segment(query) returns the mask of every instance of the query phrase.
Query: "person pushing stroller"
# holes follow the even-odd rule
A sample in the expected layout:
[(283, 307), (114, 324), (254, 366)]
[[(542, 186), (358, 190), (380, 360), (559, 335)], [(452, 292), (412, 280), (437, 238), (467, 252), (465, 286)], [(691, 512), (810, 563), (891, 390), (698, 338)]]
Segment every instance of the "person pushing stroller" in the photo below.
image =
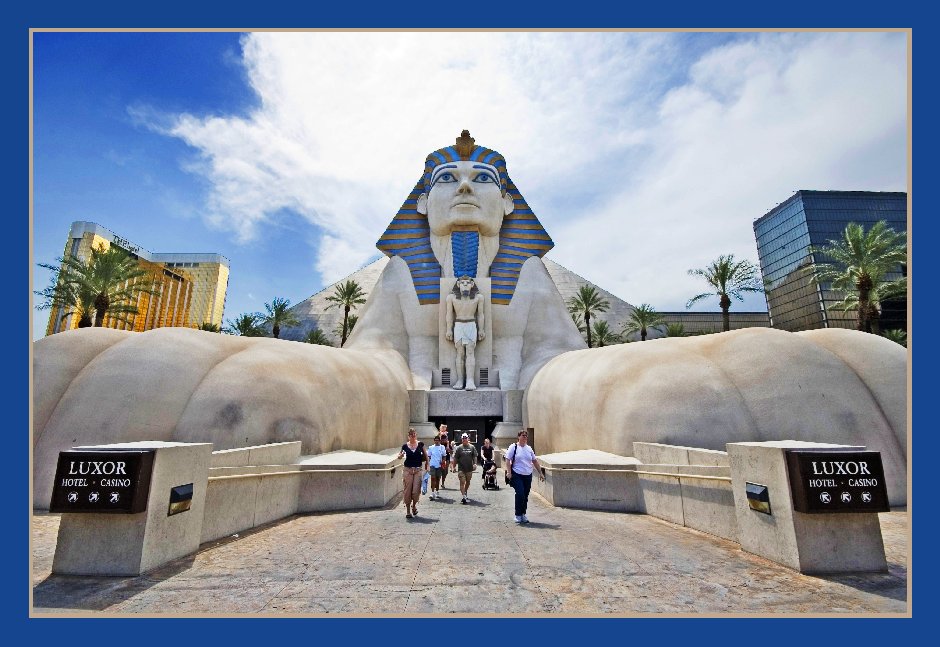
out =
[(497, 470), (495, 460), (491, 459), (483, 459), (483, 489), (499, 490), (500, 488), (497, 482), (496, 476)]
[(499, 486), (497, 482), (496, 475), (497, 469), (494, 457), (494, 448), (491, 444), (490, 438), (486, 438), (481, 449), (480, 457), (482, 465), (483, 481), (483, 489), (487, 489), (500, 490)]

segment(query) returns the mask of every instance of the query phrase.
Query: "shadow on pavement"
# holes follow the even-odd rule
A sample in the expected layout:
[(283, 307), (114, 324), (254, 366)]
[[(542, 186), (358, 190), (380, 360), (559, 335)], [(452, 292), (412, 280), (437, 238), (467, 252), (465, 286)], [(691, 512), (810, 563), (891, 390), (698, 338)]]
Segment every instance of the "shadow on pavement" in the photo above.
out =
[(560, 524), (553, 524), (535, 521), (531, 521), (527, 523), (522, 523), (514, 524), (521, 528), (544, 529), (556, 530), (560, 528)]
[(139, 576), (117, 576), (51, 575), (33, 588), (33, 607), (37, 610), (48, 608), (56, 610), (65, 609), (74, 609), (99, 611), (120, 603), (142, 592), (191, 568), (195, 558), (193, 554)]
[(420, 516), (409, 519), (404, 520), (410, 523), (419, 523), (423, 524), (438, 523), (438, 520), (431, 518)]
[(907, 601), (907, 579), (900, 580), (896, 575), (888, 573), (860, 573), (857, 574), (816, 575), (819, 579), (853, 588), (860, 591), (886, 598), (904, 602)]

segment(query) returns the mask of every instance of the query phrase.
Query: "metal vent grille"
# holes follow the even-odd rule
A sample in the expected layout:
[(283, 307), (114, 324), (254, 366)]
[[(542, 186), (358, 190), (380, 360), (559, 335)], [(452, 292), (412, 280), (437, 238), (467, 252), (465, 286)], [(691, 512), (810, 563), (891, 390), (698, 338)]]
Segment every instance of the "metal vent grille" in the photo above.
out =
[(443, 368), (441, 371), (441, 381), (442, 385), (447, 386), (451, 385), (451, 370), (448, 368)]
[(489, 368), (481, 368), (480, 373), (479, 384), (482, 386), (489, 386)]

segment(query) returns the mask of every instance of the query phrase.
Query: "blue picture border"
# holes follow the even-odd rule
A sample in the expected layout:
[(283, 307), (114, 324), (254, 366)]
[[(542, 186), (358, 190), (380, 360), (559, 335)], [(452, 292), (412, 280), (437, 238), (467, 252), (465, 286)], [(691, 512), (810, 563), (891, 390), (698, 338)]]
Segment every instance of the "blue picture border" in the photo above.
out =
[[(23, 159), (29, 151), (28, 44), (29, 28), (390, 28), (625, 28), (629, 29), (864, 28), (915, 28), (919, 77), (933, 80), (935, 52), (932, 18), (904, 8), (902, 3), (798, 1), (772, 5), (749, 2), (618, 4), (607, 7), (593, 2), (562, 6), (539, 3), (441, 5), (359, 2), (350, 5), (335, 3), (208, 3), (188, 1), (147, 4), (120, 2), (75, 3), (41, 2), (4, 11), (2, 46), (8, 81), (14, 88), (3, 103), (12, 137), (6, 155), (13, 160), (7, 173), (11, 207), (7, 219), (13, 234), (7, 239), (13, 274), (29, 284), (30, 249), (29, 209), (28, 166)], [(119, 641), (134, 644), (211, 644), (234, 640), (301, 640), (309, 644), (335, 640), (339, 642), (479, 640), (567, 644), (651, 640), (653, 644), (685, 642), (707, 645), (789, 643), (884, 645), (901, 642), (919, 643), (925, 629), (917, 619), (707, 618), (632, 619), (540, 618), (303, 619), (283, 618), (188, 619), (30, 619), (23, 580), (30, 581), (28, 554), (29, 354), (32, 336), (30, 321), (21, 319), (21, 312), (33, 313), (28, 302), (21, 308), (13, 305), (2, 323), (13, 374), (6, 388), (13, 420), (7, 431), (8, 461), (7, 491), (14, 491), (2, 534), (8, 568), (3, 583), (3, 620), (11, 632), (28, 632), (30, 638), (71, 645)], [(932, 87), (917, 87), (922, 110), (914, 156), (921, 156), (921, 178), (930, 169), (934, 137)], [(918, 563), (922, 624), (931, 623), (935, 558), (924, 550)], [(933, 241), (938, 213), (932, 191), (920, 195), (917, 241)], [(921, 364), (912, 364), (913, 373), (924, 372), (924, 380), (915, 381), (911, 398), (927, 387), (933, 348), (930, 331), (917, 341)], [(28, 292), (17, 288), (8, 292), (15, 303)], [(931, 298), (920, 297), (919, 308), (932, 308)], [(920, 530), (933, 526), (922, 514)], [(908, 466), (916, 477), (912, 454)], [(924, 493), (932, 492), (923, 476)]]

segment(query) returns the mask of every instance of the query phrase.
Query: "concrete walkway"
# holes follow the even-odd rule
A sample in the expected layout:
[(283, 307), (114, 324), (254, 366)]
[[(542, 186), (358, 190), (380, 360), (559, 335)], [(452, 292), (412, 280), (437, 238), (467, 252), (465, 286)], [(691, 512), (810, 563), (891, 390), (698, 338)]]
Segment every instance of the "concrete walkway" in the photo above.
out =
[(529, 508), (530, 525), (513, 523), (513, 491), (505, 486), (499, 491), (482, 491), (478, 470), (471, 488), (472, 503), (461, 505), (456, 476), (451, 474), (441, 502), (422, 497), (418, 519), (406, 520), (402, 505), (364, 512), (295, 516), (200, 547), (199, 553), (135, 578), (52, 576), (51, 569), (59, 515), (36, 514), (32, 526), (33, 617), (49, 614), (86, 615), (308, 615), (341, 614), (348, 616), (458, 614), (600, 615), (700, 614), (709, 616), (803, 614), (907, 614), (908, 519), (905, 510), (880, 514), (890, 572), (818, 577), (801, 574), (741, 550), (738, 544), (643, 515), (593, 512), (551, 507), (533, 493)]

